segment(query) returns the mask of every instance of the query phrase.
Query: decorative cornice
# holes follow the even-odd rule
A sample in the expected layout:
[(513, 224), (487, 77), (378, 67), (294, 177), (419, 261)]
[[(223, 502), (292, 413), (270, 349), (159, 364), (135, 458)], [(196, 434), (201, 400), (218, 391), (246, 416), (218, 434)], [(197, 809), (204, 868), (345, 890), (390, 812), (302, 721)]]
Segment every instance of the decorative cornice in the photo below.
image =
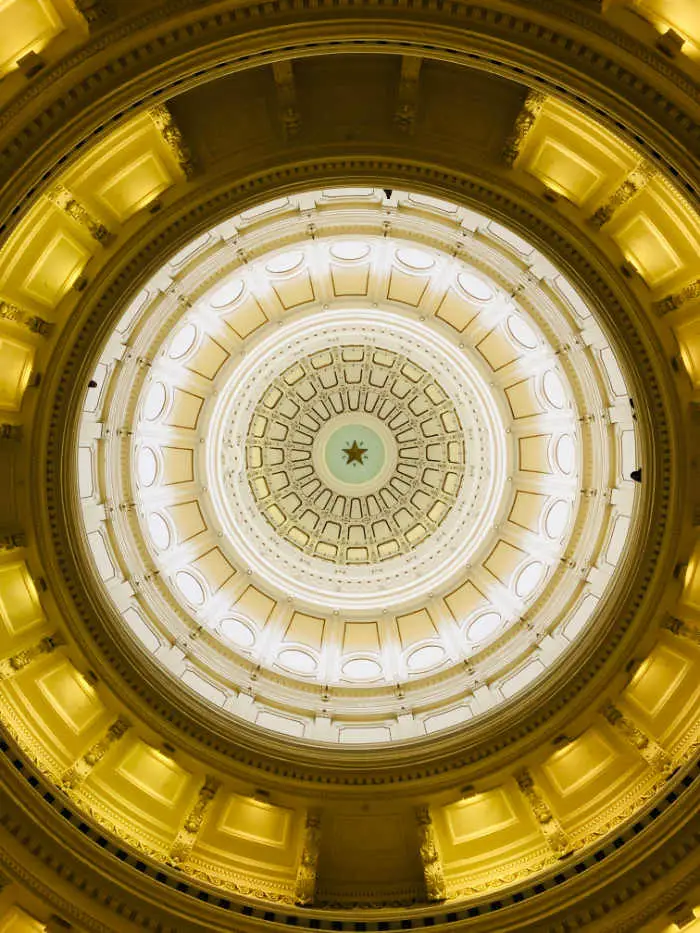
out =
[[(692, 102), (698, 99), (697, 87), (661, 55), (595, 17), (575, 12), (571, 4), (541, 0), (518, 13), (500, 0), (488, 5), (457, 3), (444, 8), (439, 4), (413, 9), (406, 23), (407, 10), (383, 0), (369, 0), (345, 6), (322, 0), (310, 10), (299, 0), (277, 5), (253, 3), (208, 15), (192, 0), (170, 3), (99, 32), (82, 47), (41, 76), (0, 114), (0, 128), (6, 128), (9, 140), (0, 157), (4, 170), (18, 176), (5, 208), (3, 230), (9, 225), (10, 208), (22, 207), (42, 183), (49, 183), (56, 170), (50, 163), (60, 155), (62, 164), (77, 154), (75, 132), (79, 135), (80, 147), (101, 137), (109, 120), (119, 119), (141, 107), (145, 109), (214, 75), (285, 58), (363, 50), (370, 52), (407, 51), (425, 58), (438, 58), (493, 72), (556, 95), (612, 124), (674, 181), (685, 175), (685, 195), (696, 196), (694, 169), (679, 147), (685, 143), (690, 152), (700, 132), (700, 125), (642, 76), (631, 71), (631, 62), (662, 76)], [(70, 95), (55, 99), (39, 114), (32, 104), (54, 93), (62, 94), (74, 71), (77, 79)], [(559, 65), (562, 44), (579, 66), (578, 75), (565, 77)], [(590, 29), (603, 43), (598, 49), (585, 44), (578, 29), (570, 31), (570, 23)], [(184, 28), (162, 27), (158, 36), (151, 32), (167, 16), (181, 15)], [(196, 77), (172, 76), (177, 54), (186, 58), (185, 72)], [(35, 134), (54, 137), (52, 145), (42, 149), (40, 166)], [(493, 42), (511, 42), (510, 54), (499, 61)], [(303, 16), (291, 31), (286, 20), (298, 8)], [(224, 42), (241, 51), (227, 59)], [(102, 59), (103, 63), (87, 76), (85, 66)], [(120, 46), (118, 60), (103, 55)], [(139, 30), (150, 28), (147, 40), (139, 41)], [(619, 83), (621, 94), (601, 90)], [(81, 127), (68, 119), (73, 108)], [(624, 64), (609, 57), (617, 50)], [(533, 55), (538, 59), (537, 72), (532, 67)], [(128, 40), (136, 40), (127, 52)]]
[[(70, 810), (59, 795), (47, 792), (31, 767), (0, 741), (0, 772), (3, 776), (0, 798), (0, 867), (9, 877), (19, 879), (49, 907), (89, 931), (125, 933), (124, 917), (143, 927), (176, 921), (178, 933), (197, 933), (214, 928), (253, 931), (267, 928), (270, 923), (292, 925), (305, 929), (316, 928), (321, 920), (342, 933), (356, 931), (356, 916), (340, 920), (327, 911), (256, 903), (243, 897), (224, 894), (156, 863), (120, 844)], [(499, 933), (506, 917), (518, 928), (527, 928), (530, 933), (560, 933), (562, 918), (582, 929), (591, 927), (598, 933), (638, 930), (641, 922), (675, 906), (700, 876), (698, 857), (700, 834), (697, 800), (700, 793), (700, 765), (697, 761), (670, 785), (611, 842), (579, 854), (577, 861), (560, 862), (523, 886), (511, 886), (494, 900), (492, 894), (426, 910), (424, 904), (411, 920), (412, 928), (468, 925), (468, 930)], [(383, 929), (377, 925), (390, 917), (390, 930), (408, 916), (405, 906), (399, 914), (385, 908), (378, 914), (366, 912), (363, 919), (370, 933)], [(649, 854), (640, 861), (638, 849), (643, 845)], [(38, 809), (44, 810), (44, 819), (36, 819)], [(114, 926), (104, 920), (113, 914)]]

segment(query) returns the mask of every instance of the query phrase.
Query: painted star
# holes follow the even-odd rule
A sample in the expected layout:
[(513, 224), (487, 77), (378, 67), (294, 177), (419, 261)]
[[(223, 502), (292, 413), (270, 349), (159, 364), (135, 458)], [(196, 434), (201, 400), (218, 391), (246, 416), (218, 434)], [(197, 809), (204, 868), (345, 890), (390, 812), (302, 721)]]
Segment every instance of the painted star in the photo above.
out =
[(367, 452), (367, 449), (359, 446), (357, 441), (353, 441), (352, 445), (344, 448), (342, 452), (346, 455), (346, 464), (358, 464), (363, 465), (364, 461), (364, 456)]

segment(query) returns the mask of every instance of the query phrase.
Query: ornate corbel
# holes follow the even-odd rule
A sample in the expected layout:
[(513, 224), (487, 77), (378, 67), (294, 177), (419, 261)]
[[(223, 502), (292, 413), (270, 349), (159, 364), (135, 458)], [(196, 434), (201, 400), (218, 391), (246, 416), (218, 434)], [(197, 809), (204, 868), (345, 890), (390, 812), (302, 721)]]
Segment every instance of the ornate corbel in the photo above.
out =
[(0, 300), (0, 319), (25, 326), (31, 332), (40, 336), (47, 337), (50, 333), (54, 325), (50, 322), (36, 315), (31, 315), (12, 303), (4, 300)]
[[(22, 438), (22, 425), (13, 424), (6, 422), (2, 422), (0, 425), (0, 440), (3, 440), (19, 442)], [(15, 547), (19, 545), (13, 543), (10, 547)]]
[(89, 774), (97, 763), (102, 759), (112, 745), (119, 741), (131, 727), (131, 723), (123, 718), (117, 718), (108, 728), (103, 736), (94, 743), (91, 747), (61, 778), (61, 785), (67, 790), (75, 789)]
[(90, 26), (97, 24), (109, 17), (109, 10), (104, 0), (73, 0), (74, 5)]
[(63, 918), (57, 915), (52, 915), (46, 923), (44, 927), (45, 933), (65, 933), (73, 928), (72, 924)]
[(294, 899), (296, 904), (303, 906), (309, 906), (314, 902), (321, 841), (321, 815), (319, 810), (308, 810), (304, 831), (302, 851), (296, 877)]
[(301, 117), (298, 107), (296, 88), (292, 60), (286, 60), (273, 63), (272, 68), (277, 97), (279, 116), (283, 126), (285, 138), (290, 139), (298, 133), (301, 125)]
[(633, 170), (626, 179), (604, 204), (600, 206), (590, 218), (590, 222), (596, 227), (600, 227), (609, 222), (617, 211), (647, 186), (652, 179), (658, 174), (655, 169), (649, 162), (641, 161)]
[(612, 704), (607, 704), (602, 711), (603, 716), (616, 730), (641, 756), (653, 770), (667, 779), (676, 771), (678, 767), (656, 741), (648, 735)]
[(694, 923), (697, 918), (692, 907), (687, 901), (683, 901), (671, 909), (668, 913), (669, 920), (680, 930), (684, 929)]
[(176, 123), (172, 114), (166, 105), (162, 104), (150, 110), (149, 114), (161, 136), (173, 153), (181, 170), (187, 179), (192, 178), (196, 170), (191, 152), (185, 141), (182, 133)]
[(59, 633), (54, 635), (44, 637), (34, 645), (0, 661), (0, 681), (11, 677), (28, 667), (44, 655), (52, 653), (56, 647), (64, 643)]
[(418, 806), (415, 812), (418, 826), (419, 856), (422, 864), (427, 900), (433, 902), (444, 901), (447, 896), (443, 865), (438, 846), (437, 837), (428, 806)]
[(220, 782), (212, 776), (206, 776), (205, 782), (200, 789), (196, 800), (177, 836), (171, 849), (168, 861), (175, 866), (179, 866), (186, 861), (195, 843), (205, 819), (206, 814), (209, 809), (220, 786)]
[(514, 776), (518, 786), (540, 828), (543, 836), (553, 855), (557, 858), (563, 858), (572, 852), (574, 848), (568, 836), (549, 806), (531, 774), (528, 769), (524, 769)]
[(49, 200), (79, 224), (87, 229), (92, 237), (102, 245), (106, 246), (115, 238), (106, 227), (91, 214), (89, 210), (74, 197), (69, 190), (62, 185), (56, 185), (47, 195)]
[(402, 132), (409, 134), (414, 132), (419, 90), (420, 72), (422, 64), (422, 59), (414, 56), (402, 56), (397, 105), (394, 115), (394, 122)]
[(534, 90), (530, 90), (516, 119), (513, 130), (506, 143), (502, 158), (507, 166), (512, 167), (523, 149), (527, 137), (534, 125), (547, 99), (544, 93)]
[(700, 645), (700, 629), (696, 626), (688, 624), (672, 616), (668, 616), (662, 626), (675, 635), (679, 637)]
[(678, 292), (667, 296), (660, 300), (653, 302), (652, 306), (654, 311), (659, 315), (662, 316), (678, 309), (687, 303), (700, 298), (700, 279), (696, 279)]

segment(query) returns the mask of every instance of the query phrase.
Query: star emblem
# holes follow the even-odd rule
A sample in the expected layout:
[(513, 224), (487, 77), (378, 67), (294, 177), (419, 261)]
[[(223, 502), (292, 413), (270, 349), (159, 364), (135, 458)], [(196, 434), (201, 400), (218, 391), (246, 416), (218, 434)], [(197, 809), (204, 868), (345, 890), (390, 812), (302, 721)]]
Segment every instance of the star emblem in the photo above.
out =
[(360, 447), (355, 439), (352, 444), (342, 450), (342, 451), (346, 456), (346, 464), (364, 464), (364, 457), (368, 449)]

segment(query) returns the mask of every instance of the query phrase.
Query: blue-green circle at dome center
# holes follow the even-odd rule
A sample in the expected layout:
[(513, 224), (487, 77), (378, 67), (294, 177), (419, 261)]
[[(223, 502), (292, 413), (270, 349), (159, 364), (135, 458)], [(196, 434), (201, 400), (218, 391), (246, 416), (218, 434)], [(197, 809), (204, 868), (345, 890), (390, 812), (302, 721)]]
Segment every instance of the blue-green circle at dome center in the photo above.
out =
[(384, 443), (379, 434), (365, 425), (359, 424), (345, 423), (331, 434), (326, 443), (324, 451), (324, 459), (329, 472), (340, 482), (346, 484), (362, 484), (374, 479), (384, 466), (387, 454)]

